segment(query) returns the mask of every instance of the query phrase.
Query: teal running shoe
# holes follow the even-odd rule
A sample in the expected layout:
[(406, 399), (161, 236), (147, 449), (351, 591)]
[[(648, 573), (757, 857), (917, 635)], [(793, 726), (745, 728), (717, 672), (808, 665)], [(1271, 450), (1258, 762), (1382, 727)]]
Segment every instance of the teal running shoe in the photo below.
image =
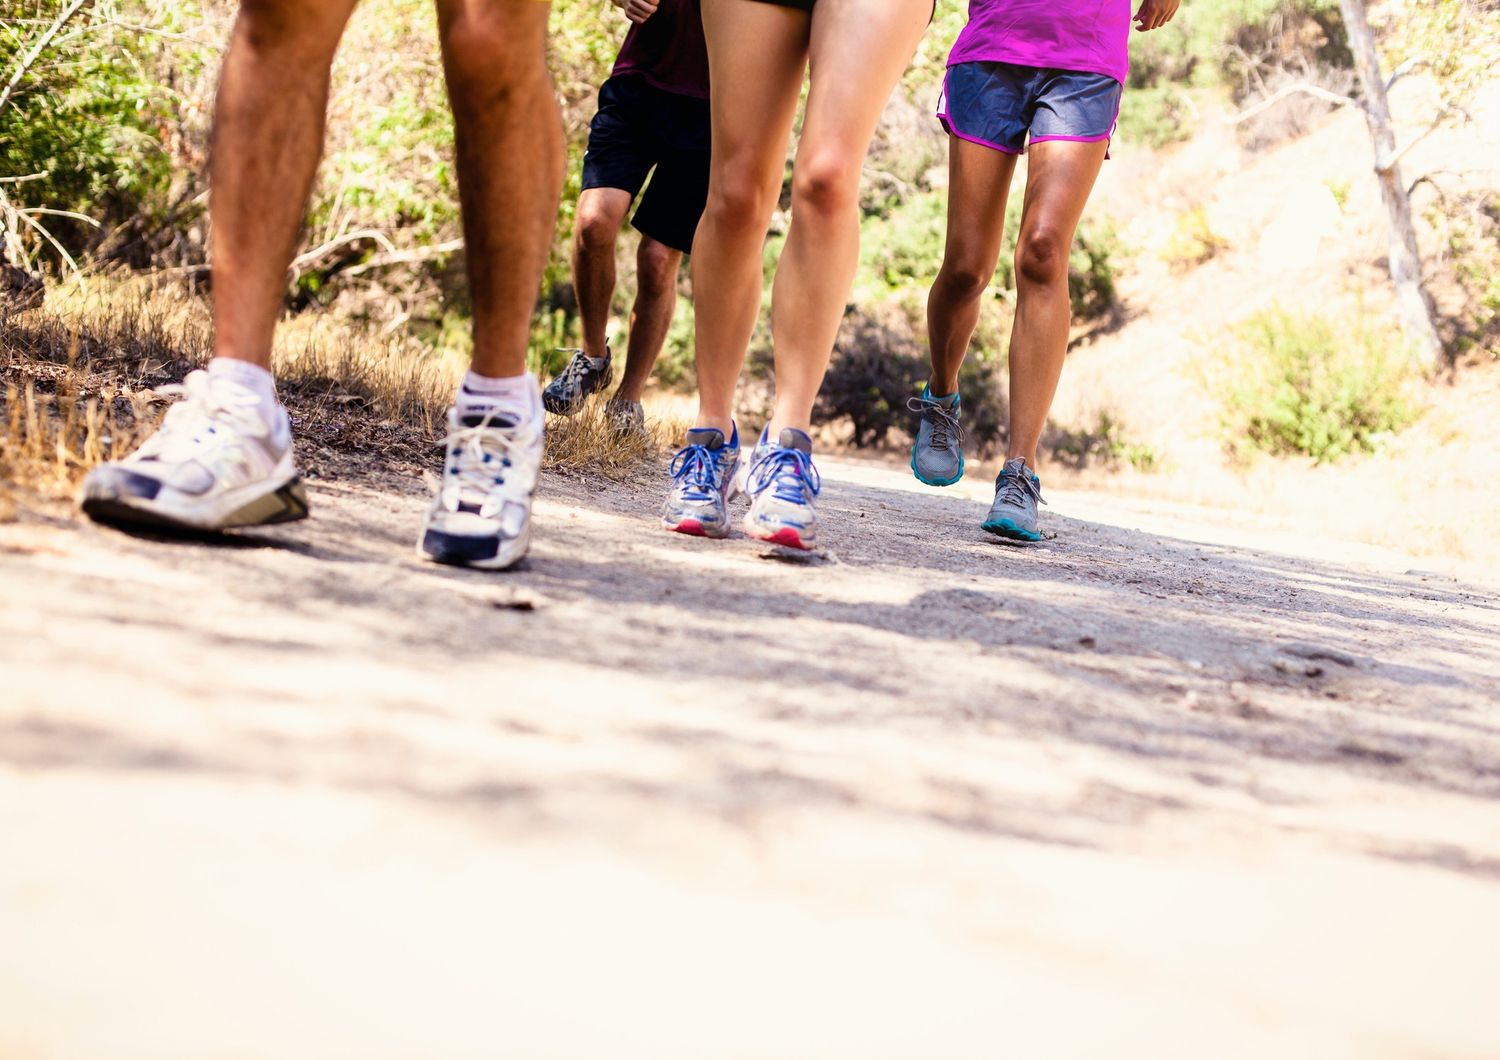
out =
[(996, 495), (988, 514), (980, 526), (983, 530), (1000, 537), (1016, 541), (1036, 542), (1043, 539), (1037, 523), (1037, 505), (1046, 503), (1041, 494), (1039, 478), (1027, 468), (1024, 459), (1019, 457), (1007, 461), (996, 480)]
[(961, 422), (961, 397), (958, 393), (942, 398), (932, 396), (929, 386), (924, 386), (922, 394), (908, 400), (908, 409), (920, 414), (916, 438), (911, 450), (911, 467), (916, 478), (926, 484), (939, 487), (953, 485), (963, 477), (965, 466), (962, 444), (964, 431)]
[(821, 489), (820, 477), (812, 462), (810, 436), (799, 430), (788, 428), (781, 431), (776, 445), (767, 447), (753, 463), (746, 481), (746, 491), (751, 499), (751, 507), (744, 519), (744, 531), (751, 538), (799, 550), (812, 550), (816, 545), (817, 519), (814, 502)]
[(727, 502), (733, 495), (735, 473), (740, 460), (737, 425), (728, 441), (717, 428), (694, 428), (687, 432), (684, 447), (675, 454), (670, 466), (672, 485), (663, 511), (662, 524), (666, 530), (696, 536), (723, 538), (729, 534)]

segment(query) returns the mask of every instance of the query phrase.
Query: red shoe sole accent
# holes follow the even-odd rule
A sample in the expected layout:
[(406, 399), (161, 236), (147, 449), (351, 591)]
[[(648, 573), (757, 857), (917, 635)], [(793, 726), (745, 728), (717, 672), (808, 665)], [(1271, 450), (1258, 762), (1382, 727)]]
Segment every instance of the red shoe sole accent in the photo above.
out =
[(811, 546), (804, 544), (798, 531), (793, 528), (786, 527), (769, 536), (761, 539), (767, 542), (785, 547), (806, 551), (811, 551)]
[(672, 531), (693, 536), (708, 536), (705, 532), (700, 522), (694, 519), (684, 519), (676, 525), (668, 528)]

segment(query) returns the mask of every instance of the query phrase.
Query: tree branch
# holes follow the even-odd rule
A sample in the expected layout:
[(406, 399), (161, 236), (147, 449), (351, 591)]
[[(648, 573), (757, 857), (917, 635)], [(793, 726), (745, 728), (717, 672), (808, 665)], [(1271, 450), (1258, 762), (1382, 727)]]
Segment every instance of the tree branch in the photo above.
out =
[(4, 88), (0, 93), (0, 111), (12, 98), (15, 89), (51, 41), (62, 29), (90, 0), (71, 0), (23, 57)]
[(1309, 94), (1338, 106), (1359, 106), (1358, 102), (1351, 97), (1328, 90), (1307, 82), (1297, 82), (1285, 86), (1248, 108), (1228, 119), (1227, 124), (1234, 125), (1241, 123), (1263, 112), (1289, 96), (1299, 93)]

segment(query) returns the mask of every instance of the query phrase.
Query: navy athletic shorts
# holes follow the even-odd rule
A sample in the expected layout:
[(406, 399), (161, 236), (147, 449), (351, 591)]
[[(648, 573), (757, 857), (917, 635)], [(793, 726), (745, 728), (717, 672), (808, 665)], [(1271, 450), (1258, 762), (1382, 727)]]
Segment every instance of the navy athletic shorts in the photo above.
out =
[(1121, 84), (1107, 75), (1039, 68), (1000, 62), (978, 61), (955, 64), (948, 69), (937, 114), (945, 129), (954, 136), (1010, 154), (1022, 154), (1027, 143), (1060, 140), (1094, 142), (1111, 140), (1123, 91)]
[(581, 188), (617, 188), (636, 196), (650, 175), (650, 180), (631, 220), (636, 230), (672, 248), (688, 254), (706, 203), (709, 178), (711, 131), (708, 101), (659, 89), (638, 74), (627, 74), (606, 80), (599, 90), (599, 108), (592, 122), (583, 167)]

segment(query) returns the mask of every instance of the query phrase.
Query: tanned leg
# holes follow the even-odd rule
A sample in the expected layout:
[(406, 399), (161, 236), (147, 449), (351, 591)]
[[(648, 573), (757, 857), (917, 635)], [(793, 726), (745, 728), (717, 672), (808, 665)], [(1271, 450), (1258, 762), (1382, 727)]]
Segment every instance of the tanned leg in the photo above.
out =
[(932, 394), (946, 396), (957, 392), (959, 372), (979, 318), (983, 294), (991, 284), (1001, 249), (1007, 198), (1016, 163), (1016, 156), (950, 136), (950, 173), (946, 238), (943, 262), (929, 294), (927, 312), (932, 371), (929, 386)]
[(703, 13), (713, 90), (710, 104), (713, 148), (707, 204), (694, 240), (692, 269), (695, 304), (695, 342), (700, 395), (698, 426), (718, 428), (730, 436), (736, 386), (761, 303), (763, 244), (782, 183), (785, 154), (800, 93), (807, 54), (810, 20), (806, 13), (787, 7), (741, 0), (703, 0)]
[(473, 371), (485, 376), (510, 377), (525, 373), (527, 345), (540, 281), (548, 257), (562, 182), (564, 162), (561, 119), (544, 56), (549, 4), (535, 0), (437, 0), (446, 81), (455, 119), (455, 138), (468, 274), (474, 310)]
[(643, 234), (637, 250), (637, 293), (630, 321), (626, 367), (615, 397), (639, 402), (669, 330), (677, 295), (677, 273), (684, 254)]
[(606, 355), (606, 333), (616, 281), (615, 255), (618, 236), (632, 200), (631, 194), (623, 189), (609, 188), (590, 188), (581, 192), (577, 204), (572, 252), (572, 272), (582, 328), (582, 348), (588, 357), (601, 358)]
[(1034, 471), (1037, 447), (1056, 390), (1066, 352), (1071, 313), (1067, 282), (1069, 255), (1076, 228), (1107, 151), (1107, 142), (1046, 141), (1030, 146), (1026, 190), (1016, 255), (1017, 308), (1009, 350), (1010, 438), (1006, 458), (1024, 457)]
[(773, 286), (773, 332), (775, 351), (776, 400), (771, 429), (773, 438), (784, 427), (809, 430), (813, 405), (824, 376), (852, 283), (859, 252), (858, 190), (863, 165), (877, 122), (899, 77), (909, 63), (932, 12), (929, 0), (819, 0), (813, 17), (809, 52), (811, 85), (793, 176), (792, 222)]
[(210, 173), (216, 355), (269, 367), (273, 333), (285, 299), (288, 269), (322, 149), (332, 60), (354, 0), (308, 4), (292, 0), (243, 0), (236, 19), (215, 105)]

